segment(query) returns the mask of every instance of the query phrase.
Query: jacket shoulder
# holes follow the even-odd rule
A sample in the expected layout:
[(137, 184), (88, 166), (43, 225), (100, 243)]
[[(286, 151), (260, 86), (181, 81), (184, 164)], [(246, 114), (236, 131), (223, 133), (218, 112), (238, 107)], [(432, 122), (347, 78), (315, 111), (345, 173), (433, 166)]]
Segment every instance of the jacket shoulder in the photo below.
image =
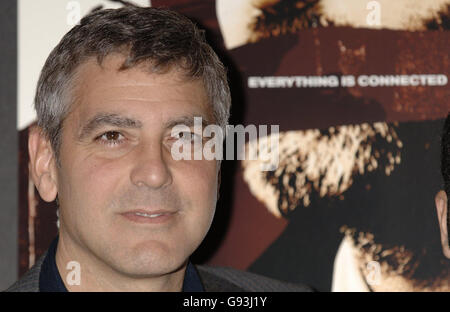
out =
[(45, 258), (46, 252), (23, 276), (21, 279), (20, 279), (7, 289), (6, 288), (5, 292), (39, 292), (39, 278), (42, 264)]
[(197, 265), (197, 269), (204, 285), (206, 291), (215, 291), (219, 292), (223, 291), (242, 292), (310, 292), (314, 290), (306, 285), (289, 283), (270, 278), (246, 271), (242, 271), (227, 267), (216, 267)]

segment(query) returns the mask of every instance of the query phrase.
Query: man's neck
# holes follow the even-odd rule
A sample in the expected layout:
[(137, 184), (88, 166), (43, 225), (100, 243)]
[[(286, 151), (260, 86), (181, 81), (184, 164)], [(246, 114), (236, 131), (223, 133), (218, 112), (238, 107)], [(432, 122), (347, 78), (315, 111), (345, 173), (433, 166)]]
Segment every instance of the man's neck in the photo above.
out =
[[(151, 277), (143, 277), (129, 276), (115, 270), (102, 261), (97, 257), (62, 233), (60, 233), (55, 257), (57, 268), (67, 290), (73, 292), (81, 292), (100, 291), (109, 292), (113, 291), (158, 292), (177, 292), (182, 291), (184, 277), (186, 269), (186, 264), (176, 271), (161, 276)], [(79, 272), (75, 271), (79, 268)], [(79, 284), (77, 279), (79, 276)]]

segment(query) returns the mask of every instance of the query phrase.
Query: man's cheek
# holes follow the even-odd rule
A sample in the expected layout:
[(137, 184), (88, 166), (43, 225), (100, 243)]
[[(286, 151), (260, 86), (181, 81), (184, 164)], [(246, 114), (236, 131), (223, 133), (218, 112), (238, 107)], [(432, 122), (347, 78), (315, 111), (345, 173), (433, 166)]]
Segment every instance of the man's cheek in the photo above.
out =
[(81, 174), (88, 180), (90, 180), (86, 182), (92, 181), (108, 183), (108, 182), (118, 178), (118, 177), (123, 176), (123, 172), (125, 168), (125, 164), (123, 162), (116, 160), (109, 160), (97, 158), (97, 159), (93, 158), (85, 162), (79, 166)]
[(119, 181), (122, 175), (117, 167), (111, 162), (103, 163), (97, 162), (95, 163), (87, 164), (83, 167), (80, 167), (77, 171), (73, 173), (77, 180), (75, 182), (78, 187), (80, 187), (80, 191), (82, 196), (84, 195), (88, 205), (93, 204), (98, 204), (98, 201), (104, 200), (103, 196), (107, 198), (115, 194), (117, 192), (113, 189), (119, 185)]
[(215, 209), (217, 189), (217, 184), (214, 179), (204, 180), (198, 179), (199, 183), (190, 184), (190, 188), (186, 190), (190, 195), (191, 201), (191, 207), (194, 211), (193, 213), (197, 222), (201, 220), (206, 225), (211, 222)]

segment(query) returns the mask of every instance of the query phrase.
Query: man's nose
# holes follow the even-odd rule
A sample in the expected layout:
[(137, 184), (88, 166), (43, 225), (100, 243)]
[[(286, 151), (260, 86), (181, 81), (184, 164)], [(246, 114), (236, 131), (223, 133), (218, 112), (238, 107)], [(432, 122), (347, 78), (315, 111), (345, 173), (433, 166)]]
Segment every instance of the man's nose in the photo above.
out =
[(148, 146), (144, 146), (138, 151), (138, 155), (135, 159), (135, 164), (131, 173), (131, 180), (133, 184), (139, 187), (145, 186), (150, 188), (157, 189), (172, 183), (172, 176), (167, 163), (167, 154), (166, 156), (161, 145), (150, 145)]

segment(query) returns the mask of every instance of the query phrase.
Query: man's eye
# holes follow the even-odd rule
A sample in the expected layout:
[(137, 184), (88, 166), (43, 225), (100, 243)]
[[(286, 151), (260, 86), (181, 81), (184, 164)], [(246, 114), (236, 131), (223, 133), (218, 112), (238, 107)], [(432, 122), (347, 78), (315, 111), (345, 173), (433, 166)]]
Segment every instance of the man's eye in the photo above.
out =
[(188, 141), (194, 141), (194, 138), (198, 135), (193, 132), (183, 131), (184, 132), (179, 132), (177, 135), (179, 140), (180, 139)]
[(109, 145), (111, 146), (115, 146), (123, 143), (124, 139), (123, 135), (120, 133), (116, 131), (110, 131), (103, 133), (103, 134), (96, 138), (96, 140), (100, 141), (103, 144)]

